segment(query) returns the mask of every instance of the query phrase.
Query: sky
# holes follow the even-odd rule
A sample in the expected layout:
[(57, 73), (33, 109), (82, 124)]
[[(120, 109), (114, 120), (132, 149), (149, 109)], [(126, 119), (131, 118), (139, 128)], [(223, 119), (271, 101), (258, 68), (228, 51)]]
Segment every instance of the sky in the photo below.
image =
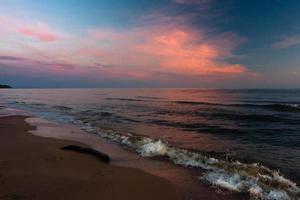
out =
[(270, 0), (157, 0), (38, 0), (0, 0), (0, 84), (9, 84), (15, 87), (164, 87), (230, 88), (300, 88), (300, 1)]

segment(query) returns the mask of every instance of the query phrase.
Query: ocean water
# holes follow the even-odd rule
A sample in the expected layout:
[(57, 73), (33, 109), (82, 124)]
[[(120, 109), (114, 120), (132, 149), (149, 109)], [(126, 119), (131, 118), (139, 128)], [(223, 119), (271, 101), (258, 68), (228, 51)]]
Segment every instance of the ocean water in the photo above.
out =
[(223, 90), (201, 89), (17, 89), (7, 90), (0, 90), (0, 106), (25, 110), (36, 116), (64, 123), (74, 124), (92, 134), (97, 134), (106, 139), (122, 146), (129, 151), (133, 151), (143, 157), (152, 158), (162, 158), (177, 165), (188, 168), (202, 169), (203, 173), (199, 180), (216, 187), (222, 189), (248, 193), (252, 198), (261, 199), (300, 199), (300, 191), (298, 185), (300, 181), (300, 90)]

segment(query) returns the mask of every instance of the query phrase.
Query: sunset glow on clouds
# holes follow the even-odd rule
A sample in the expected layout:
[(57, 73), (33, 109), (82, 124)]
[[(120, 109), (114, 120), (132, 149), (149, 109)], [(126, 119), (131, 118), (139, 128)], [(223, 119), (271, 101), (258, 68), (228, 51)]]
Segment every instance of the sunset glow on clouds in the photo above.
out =
[[(87, 26), (75, 31), (42, 20), (32, 19), (24, 19), (19, 17), (0, 14), (0, 67), (3, 76), (27, 76), (32, 75), (44, 77), (51, 76), (76, 78), (98, 81), (110, 79), (111, 82), (120, 80), (137, 82), (142, 81), (159, 81), (162, 85), (174, 81), (180, 77), (185, 77), (187, 83), (193, 79), (193, 87), (196, 80), (205, 80), (210, 83), (227, 80), (256, 79), (264, 76), (240, 60), (244, 55), (237, 54), (237, 50), (249, 40), (245, 37), (231, 31), (217, 31), (206, 26), (197, 26), (192, 23), (195, 17), (190, 15), (179, 15), (163, 14), (156, 11), (139, 16), (134, 24), (125, 28), (119, 28), (115, 25), (111, 26)], [(201, 1), (182, 0), (173, 2), (178, 5), (185, 6), (207, 4), (211, 1)], [(283, 46), (291, 40), (287, 39), (275, 45)], [(201, 87), (201, 81), (199, 81), (199, 87)]]
[[(62, 36), (67, 34), (60, 33), (44, 23), (29, 22), (28, 26), (24, 25), (11, 30), (11, 27), (4, 27), (8, 24), (2, 23), (2, 30), (9, 32), (14, 35), (14, 39), (17, 43), (14, 52), (7, 53), (2, 50), (1, 55), (10, 55), (22, 57), (24, 51), (26, 58), (32, 62), (43, 63), (48, 67), (52, 67), (56, 65), (67, 66), (74, 66), (72, 70), (82, 70), (90, 66), (98, 68), (104, 68), (103, 72), (110, 74), (117, 74), (123, 71), (129, 76), (133, 74), (133, 78), (136, 78), (137, 74), (151, 75), (152, 72), (168, 72), (182, 74), (202, 75), (209, 74), (236, 74), (245, 73), (247, 70), (245, 66), (238, 64), (230, 64), (226, 62), (226, 58), (234, 57), (234, 51), (238, 41), (235, 41), (236, 36), (230, 33), (223, 33), (222, 36), (210, 37), (189, 27), (163, 24), (157, 24), (153, 26), (145, 27), (136, 27), (122, 32), (112, 29), (108, 30), (104, 29), (85, 30), (85, 35), (74, 35), (67, 37)], [(51, 65), (45, 63), (59, 63)], [(17, 19), (14, 21), (21, 21)]]
[(17, 31), (25, 36), (31, 37), (31, 38), (46, 42), (49, 42), (54, 41), (59, 39), (58, 35), (55, 35), (57, 34), (50, 32), (52, 31), (47, 30), (47, 27), (43, 27), (43, 26), (39, 24), (39, 26), (31, 28), (26, 27), (22, 28), (21, 28)]

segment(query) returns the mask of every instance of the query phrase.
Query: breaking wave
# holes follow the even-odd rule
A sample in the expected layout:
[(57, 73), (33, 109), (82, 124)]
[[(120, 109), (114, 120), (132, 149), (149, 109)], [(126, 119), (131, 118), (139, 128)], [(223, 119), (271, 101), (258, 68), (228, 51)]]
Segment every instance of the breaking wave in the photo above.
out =
[(296, 200), (300, 198), (300, 188), (293, 182), (285, 177), (277, 171), (271, 169), (257, 163), (249, 164), (242, 163), (238, 161), (232, 161), (216, 158), (197, 152), (170, 146), (164, 141), (143, 136), (128, 134), (124, 135), (109, 129), (105, 130), (93, 127), (88, 123), (84, 123), (81, 121), (75, 121), (74, 123), (81, 126), (86, 131), (98, 134), (102, 137), (114, 142), (121, 144), (124, 147), (132, 150), (144, 157), (160, 157), (165, 158), (173, 162), (174, 164), (186, 167), (199, 168), (206, 171), (198, 178), (205, 181), (216, 187), (228, 190), (248, 193), (252, 199), (279, 200)]

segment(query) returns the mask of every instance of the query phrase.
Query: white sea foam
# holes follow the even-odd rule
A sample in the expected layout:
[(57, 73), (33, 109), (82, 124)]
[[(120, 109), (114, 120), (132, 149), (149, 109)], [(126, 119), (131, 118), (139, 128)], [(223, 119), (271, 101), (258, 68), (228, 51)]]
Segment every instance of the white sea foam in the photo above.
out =
[(111, 130), (94, 129), (90, 124), (81, 124), (85, 130), (96, 133), (103, 137), (120, 144), (135, 151), (144, 157), (163, 156), (168, 158), (175, 164), (187, 167), (199, 168), (207, 170), (200, 179), (205, 180), (216, 187), (239, 192), (246, 192), (250, 194), (251, 198), (257, 199), (274, 200), (300, 200), (300, 189), (295, 183), (285, 178), (276, 171), (270, 169), (257, 163), (249, 164), (242, 163), (238, 161), (230, 161), (222, 160), (207, 156), (200, 153), (170, 146), (161, 140), (148, 138), (148, 137), (133, 135), (131, 134), (123, 135)]
[(152, 140), (147, 138), (148, 139), (143, 139), (146, 140), (139, 150), (139, 153), (143, 156), (147, 157), (156, 156), (165, 156), (167, 154), (167, 150), (168, 148), (161, 140), (153, 141)]
[(270, 191), (268, 195), (266, 196), (266, 200), (288, 200), (290, 199), (285, 192), (281, 191)]
[(249, 188), (249, 192), (250, 196), (254, 197), (258, 199), (263, 199), (264, 195), (263, 194), (263, 189), (260, 187), (256, 185), (254, 185)]
[(223, 170), (219, 170), (221, 171), (214, 171), (210, 172), (205, 175), (206, 180), (207, 180), (214, 185), (221, 186), (219, 187), (225, 188), (229, 190), (237, 191), (241, 191), (244, 186), (246, 182), (241, 180), (241, 178), (239, 174), (231, 174), (227, 173)]
[(300, 108), (300, 105), (298, 104), (292, 104), (289, 106), (296, 108)]

